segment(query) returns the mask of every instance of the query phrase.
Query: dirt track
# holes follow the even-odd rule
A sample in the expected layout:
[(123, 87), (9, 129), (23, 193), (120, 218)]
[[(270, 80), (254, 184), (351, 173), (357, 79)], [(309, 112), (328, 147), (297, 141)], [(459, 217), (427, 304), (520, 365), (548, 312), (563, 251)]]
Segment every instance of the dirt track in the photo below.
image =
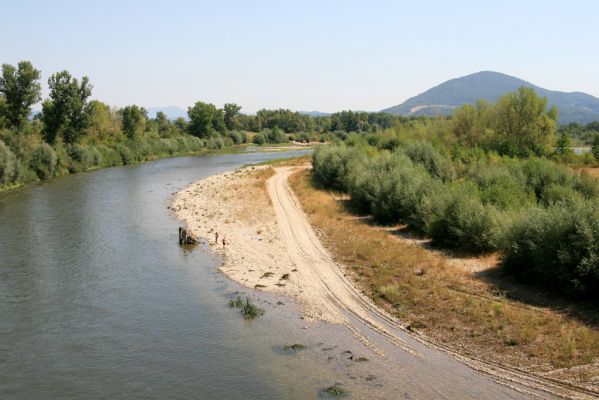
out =
[[(267, 242), (237, 243), (245, 257), (234, 256), (235, 250), (231, 249), (233, 257), (225, 256), (225, 272), (234, 279), (251, 287), (263, 271), (254, 272), (254, 280), (248, 280), (245, 272), (265, 263), (265, 253), (275, 250), (280, 254), (272, 255), (276, 264), (287, 263), (284, 267), (293, 271), (293, 284), (284, 293), (292, 296), (302, 304), (308, 315), (325, 321), (342, 324), (353, 333), (354, 337), (370, 349), (378, 362), (371, 365), (386, 369), (397, 385), (402, 386), (408, 398), (483, 399), (557, 398), (556, 394), (573, 398), (592, 398), (591, 394), (572, 390), (549, 380), (539, 378), (511, 369), (469, 358), (450, 352), (416, 333), (407, 331), (400, 322), (374, 305), (356, 289), (343, 272), (343, 267), (336, 264), (329, 252), (324, 248), (299, 205), (288, 184), (288, 178), (295, 169), (291, 167), (276, 168), (276, 174), (267, 180), (267, 186), (275, 219), (273, 238)], [(251, 259), (251, 253), (243, 251), (243, 246), (251, 246), (253, 251), (262, 258), (258, 262)], [(207, 199), (203, 198), (198, 204), (206, 204)], [(281, 292), (274, 287), (263, 289)], [(228, 225), (229, 232), (235, 232), (232, 226)], [(185, 200), (193, 203), (193, 196)]]

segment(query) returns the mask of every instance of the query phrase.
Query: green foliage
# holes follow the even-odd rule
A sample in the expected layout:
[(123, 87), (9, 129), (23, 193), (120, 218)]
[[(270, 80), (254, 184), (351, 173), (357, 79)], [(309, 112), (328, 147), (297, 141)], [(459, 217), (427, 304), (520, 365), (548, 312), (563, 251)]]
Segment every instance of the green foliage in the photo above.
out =
[(40, 179), (46, 179), (54, 176), (56, 169), (58, 160), (55, 152), (51, 146), (46, 143), (42, 143), (35, 149), (32, 155), (30, 162), (30, 166)]
[(547, 208), (539, 207), (533, 208), (514, 223), (508, 234), (509, 239), (504, 246), (504, 267), (526, 281), (541, 284), (553, 290), (573, 295), (595, 296), (599, 287), (599, 213), (595, 202), (575, 200), (570, 202), (558, 202)]
[(190, 121), (188, 127), (189, 133), (200, 138), (207, 138), (215, 136), (219, 133), (225, 133), (225, 124), (223, 111), (218, 109), (212, 104), (197, 102), (193, 106), (188, 108), (188, 116)]
[(248, 296), (244, 302), (239, 295), (236, 298), (232, 299), (227, 303), (230, 308), (239, 308), (242, 315), (244, 319), (254, 319), (264, 314), (264, 310), (261, 309), (252, 303)]
[(116, 135), (120, 130), (120, 122), (119, 115), (112, 111), (108, 105), (97, 100), (91, 100), (88, 105), (88, 125), (85, 134), (87, 136), (91, 136), (95, 138), (99, 141), (108, 140)]
[(346, 180), (349, 174), (350, 168), (350, 163), (358, 154), (357, 149), (342, 146), (336, 147), (320, 147), (315, 150), (312, 157), (313, 171), (313, 178), (316, 183), (322, 186), (336, 190), (346, 190)]
[(498, 230), (498, 214), (492, 206), (485, 206), (481, 201), (477, 188), (471, 185), (453, 185), (443, 196), (434, 200), (435, 206), (426, 230), (428, 235), (440, 246), (478, 252), (492, 251), (496, 248), (499, 235)]
[(147, 111), (143, 108), (136, 105), (132, 105), (122, 108), (119, 112), (122, 119), (122, 125), (123, 131), (128, 138), (133, 140), (142, 135), (145, 130), (146, 123), (147, 119)]
[(328, 387), (321, 390), (320, 393), (320, 397), (327, 398), (341, 398), (349, 396), (351, 393), (350, 391), (338, 385), (333, 385)]
[(553, 108), (547, 111), (547, 100), (536, 95), (534, 89), (521, 87), (517, 92), (504, 95), (499, 100), (496, 106), (496, 123), (495, 128), (497, 136), (497, 145), (502, 154), (525, 156), (532, 155), (543, 155), (548, 153), (554, 141), (557, 116), (557, 110)]
[(240, 111), (242, 107), (236, 104), (232, 103), (227, 103), (223, 106), (224, 118), (224, 122), (226, 129), (231, 130), (237, 130), (242, 128), (239, 118)]
[(312, 141), (312, 137), (309, 133), (305, 132), (300, 132), (295, 135), (294, 136), (292, 140), (296, 142), (303, 143), (308, 143)]
[(279, 127), (276, 126), (266, 132), (266, 136), (269, 143), (284, 143), (288, 142), (288, 138), (285, 134)]
[(14, 154), (3, 141), (0, 141), (0, 185), (4, 185), (9, 184), (14, 182), (18, 179), (19, 175), (20, 166), (15, 155)]
[(285, 143), (289, 141), (287, 135), (279, 128), (276, 126), (271, 129), (264, 129), (259, 133), (254, 136), (253, 143), (260, 145), (268, 143), (271, 144)]
[(70, 172), (82, 172), (102, 165), (102, 157), (99, 151), (93, 146), (88, 146), (79, 144), (71, 145), (68, 151), (72, 161), (69, 167)]
[(35, 104), (41, 100), (41, 85), (39, 81), (41, 77), (41, 72), (33, 67), (29, 61), (22, 61), (18, 63), (17, 67), (7, 64), (2, 64), (2, 75), (0, 78), (0, 92), (2, 99), (2, 106), (0, 109), (3, 117), (15, 128), (20, 129), (24, 121), (26, 121), (31, 112), (31, 106)]
[(567, 279), (563, 293), (586, 295), (597, 289), (599, 217), (599, 190), (597, 180), (552, 161), (536, 157), (526, 158), (501, 157), (492, 152), (486, 153), (480, 148), (465, 149), (456, 144), (452, 148), (453, 159), (438, 152), (435, 146), (399, 136), (397, 141), (391, 141), (388, 135), (353, 135), (348, 135), (347, 144), (318, 148), (313, 155), (313, 181), (321, 187), (348, 192), (355, 210), (371, 213), (376, 220), (383, 223), (407, 223), (411, 228), (432, 238), (436, 245), (478, 253), (501, 250), (506, 256), (505, 267), (523, 278), (558, 291), (560, 279)]
[(572, 152), (571, 148), (570, 150), (571, 144), (571, 139), (569, 135), (565, 132), (562, 132), (558, 137), (556, 144), (555, 152), (559, 155), (565, 155)]
[(44, 137), (45, 141), (51, 144), (55, 143), (57, 137), (62, 137), (65, 143), (70, 144), (77, 142), (84, 132), (88, 125), (88, 119), (89, 113), (87, 100), (91, 95), (92, 88), (87, 77), (83, 77), (80, 84), (77, 79), (72, 77), (67, 71), (61, 71), (51, 76), (48, 81), (50, 92), (50, 99), (45, 100), (42, 105), (42, 120), (44, 123)]
[(471, 177), (476, 183), (480, 191), (480, 197), (483, 204), (491, 204), (500, 209), (516, 209), (533, 205), (536, 199), (533, 193), (524, 186), (525, 178), (523, 174), (519, 174), (520, 170), (510, 170), (507, 166), (493, 165), (481, 165)]
[(532, 158), (514, 164), (511, 168), (514, 171), (522, 173), (525, 180), (525, 184), (528, 189), (533, 191), (538, 199), (541, 198), (543, 190), (553, 184), (569, 187), (578, 192), (587, 198), (596, 197), (599, 193), (599, 189), (596, 181), (586, 176), (578, 174), (566, 167), (545, 159)]
[(445, 181), (450, 181), (454, 179), (456, 174), (454, 168), (450, 159), (441, 155), (432, 145), (424, 142), (416, 142), (408, 145), (405, 149), (405, 153), (414, 163), (421, 164), (431, 175), (439, 178)]
[(599, 133), (598, 133), (594, 135), (592, 145), (592, 153), (595, 159), (595, 160), (599, 161)]
[(227, 137), (231, 138), (234, 144), (237, 145), (245, 143), (249, 142), (248, 141), (247, 133), (235, 130), (234, 130), (232, 131), (228, 131), (226, 134)]
[(515, 92), (502, 96), (494, 106), (484, 102), (478, 102), (475, 107), (468, 104), (455, 111), (453, 122), (453, 133), (463, 144), (471, 146), (480, 146), (497, 151), (501, 154), (526, 157), (532, 155), (542, 156), (550, 153), (555, 140), (557, 120), (557, 110), (553, 108), (547, 110), (547, 99), (538, 97), (533, 89), (522, 87)]
[(263, 133), (259, 133), (255, 135), (253, 139), (253, 143), (258, 145), (262, 145), (266, 143), (267, 143), (267, 139), (265, 135)]
[(558, 129), (558, 135), (566, 135), (571, 138), (578, 144), (589, 145), (593, 145), (595, 136), (599, 135), (599, 121), (595, 121), (590, 123), (586, 125), (581, 125), (575, 122), (560, 126)]

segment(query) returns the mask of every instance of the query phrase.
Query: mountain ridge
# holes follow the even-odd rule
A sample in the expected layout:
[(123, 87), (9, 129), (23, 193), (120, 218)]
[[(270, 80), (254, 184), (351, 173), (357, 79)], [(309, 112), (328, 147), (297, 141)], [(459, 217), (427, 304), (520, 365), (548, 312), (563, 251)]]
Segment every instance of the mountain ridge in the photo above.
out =
[(554, 91), (540, 87), (522, 79), (494, 71), (482, 71), (451, 79), (433, 87), (416, 96), (411, 97), (401, 104), (381, 110), (388, 113), (411, 116), (428, 115), (446, 115), (462, 105), (475, 103), (480, 98), (494, 103), (504, 94), (515, 91), (522, 86), (532, 88), (539, 96), (547, 98), (549, 106), (557, 106), (559, 113), (559, 122), (563, 124), (573, 122), (585, 124), (599, 119), (599, 98), (580, 91), (570, 92)]

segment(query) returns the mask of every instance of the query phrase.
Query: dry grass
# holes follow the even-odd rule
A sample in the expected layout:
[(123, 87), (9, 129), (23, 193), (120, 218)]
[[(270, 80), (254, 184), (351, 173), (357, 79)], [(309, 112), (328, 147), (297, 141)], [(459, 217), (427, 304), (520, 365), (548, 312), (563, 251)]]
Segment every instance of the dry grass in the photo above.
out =
[(290, 184), (313, 225), (321, 233), (323, 242), (337, 260), (347, 266), (349, 274), (360, 288), (378, 304), (409, 324), (411, 328), (422, 332), (436, 341), (463, 354), (516, 367), (537, 373), (549, 373), (561, 368), (559, 373), (551, 376), (592, 387), (597, 385), (599, 374), (599, 330), (549, 308), (534, 308), (520, 302), (497, 296), (497, 290), (492, 284), (476, 278), (473, 274), (450, 266), (444, 256), (416, 245), (411, 245), (401, 241), (394, 235), (350, 214), (335, 194), (318, 190), (311, 185), (309, 171), (303, 171), (290, 177)]
[(236, 216), (242, 221), (246, 222), (255, 220), (255, 214), (261, 212), (265, 212), (265, 206), (271, 204), (271, 201), (266, 190), (265, 181), (275, 174), (274, 168), (270, 166), (264, 167), (250, 167), (241, 171), (244, 177), (248, 178), (241, 184), (237, 182), (229, 188), (233, 196), (238, 207), (236, 211)]
[(595, 167), (588, 167), (584, 168), (581, 168), (580, 171), (584, 173), (586, 173), (592, 177), (597, 178), (599, 178), (599, 168)]

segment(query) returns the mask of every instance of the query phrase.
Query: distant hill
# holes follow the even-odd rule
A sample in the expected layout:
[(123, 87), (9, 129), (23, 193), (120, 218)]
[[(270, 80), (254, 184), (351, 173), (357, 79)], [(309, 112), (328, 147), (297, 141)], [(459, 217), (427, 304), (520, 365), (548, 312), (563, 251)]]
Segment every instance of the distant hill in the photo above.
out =
[(330, 116), (331, 114), (331, 113), (316, 111), (299, 111), (300, 114), (308, 115), (313, 117), (322, 116)]
[(541, 97), (547, 97), (549, 106), (557, 106), (559, 111), (559, 121), (561, 125), (571, 122), (577, 122), (583, 124), (599, 120), (599, 98), (580, 92), (565, 92), (553, 91), (539, 87), (521, 79), (497, 72), (484, 71), (462, 77), (449, 80), (407, 100), (401, 104), (381, 111), (394, 114), (419, 116), (420, 115), (444, 115), (449, 114), (456, 108), (464, 104), (473, 103), (480, 99), (494, 102), (505, 93), (512, 92), (523, 86), (533, 88)]
[(157, 112), (161, 111), (165, 113), (169, 120), (174, 120), (180, 117), (187, 118), (187, 111), (179, 107), (173, 106), (167, 106), (165, 107), (150, 107), (146, 108), (149, 118), (155, 118)]

